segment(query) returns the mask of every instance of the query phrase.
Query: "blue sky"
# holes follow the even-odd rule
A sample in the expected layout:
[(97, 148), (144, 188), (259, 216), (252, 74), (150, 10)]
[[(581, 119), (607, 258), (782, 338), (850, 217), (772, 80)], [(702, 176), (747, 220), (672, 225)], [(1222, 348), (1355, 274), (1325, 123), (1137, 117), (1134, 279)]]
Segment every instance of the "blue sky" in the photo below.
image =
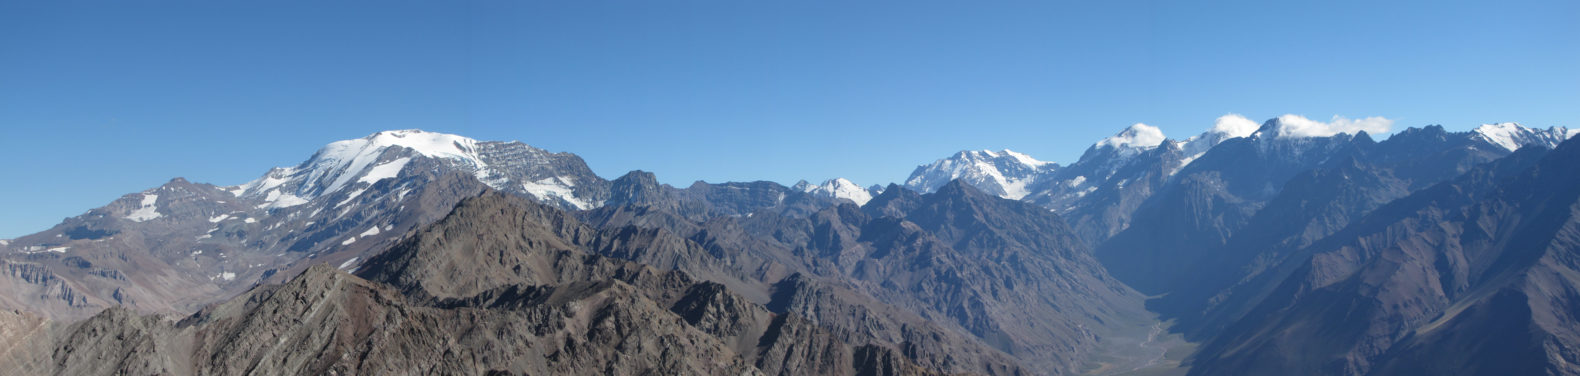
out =
[(1379, 4), (1371, 1), (1183, 2), (802, 2), (726, 1), (239, 2), (116, 2), (112, 4), (23, 0), (0, 3), (0, 171), (0, 238), (22, 235), (177, 176), (224, 185), (246, 182), (274, 166), (295, 165), (325, 143), (389, 129), (419, 128), (490, 140), (513, 140), (583, 156), (595, 171), (611, 179), (630, 169), (653, 170), (664, 183), (849, 178), (864, 185), (902, 180), (914, 167), (963, 149), (1013, 149), (1046, 160), (1070, 163), (1091, 143), (1137, 121), (1157, 126), (1173, 138), (1198, 134), (1220, 115), (1238, 112), (1258, 121), (1289, 112), (1314, 118), (1383, 116), (1395, 120), (1395, 128), (1437, 123), (1461, 131), (1485, 122), (1516, 121), (1539, 127), (1580, 125), (1580, 1), (1419, 2)]

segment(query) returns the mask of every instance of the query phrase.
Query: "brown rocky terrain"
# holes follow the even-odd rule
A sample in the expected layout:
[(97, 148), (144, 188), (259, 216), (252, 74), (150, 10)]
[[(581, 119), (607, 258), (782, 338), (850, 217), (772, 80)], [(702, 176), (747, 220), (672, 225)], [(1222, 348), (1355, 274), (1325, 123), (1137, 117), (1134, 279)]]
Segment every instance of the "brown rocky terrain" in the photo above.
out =
[[(793, 314), (775, 314), (715, 283), (694, 280), (687, 274), (584, 253), (559, 235), (579, 236), (573, 223), (509, 222), (505, 218), (534, 219), (543, 214), (562, 214), (555, 209), (492, 193), (464, 201), (451, 215), (364, 265), (360, 278), (321, 263), (280, 285), (265, 285), (176, 321), (113, 307), (79, 323), (51, 323), (19, 312), (0, 316), (0, 335), (29, 345), (2, 353), (10, 369), (23, 374), (536, 374), (923, 374), (932, 372), (909, 360), (899, 348), (919, 344), (851, 343)], [(1023, 372), (1006, 362), (1002, 373)]]

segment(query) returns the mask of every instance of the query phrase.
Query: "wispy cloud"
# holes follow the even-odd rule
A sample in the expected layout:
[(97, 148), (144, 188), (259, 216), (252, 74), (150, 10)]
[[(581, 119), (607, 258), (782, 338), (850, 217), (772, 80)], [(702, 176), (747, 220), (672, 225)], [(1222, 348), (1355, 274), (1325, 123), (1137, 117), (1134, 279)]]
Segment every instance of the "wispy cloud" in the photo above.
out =
[(1351, 119), (1336, 115), (1327, 122), (1315, 121), (1299, 115), (1288, 114), (1277, 117), (1279, 125), (1275, 130), (1278, 137), (1326, 137), (1342, 133), (1347, 134), (1352, 134), (1363, 131), (1373, 134), (1387, 133), (1392, 126), (1393, 120), (1377, 116), (1358, 119)]

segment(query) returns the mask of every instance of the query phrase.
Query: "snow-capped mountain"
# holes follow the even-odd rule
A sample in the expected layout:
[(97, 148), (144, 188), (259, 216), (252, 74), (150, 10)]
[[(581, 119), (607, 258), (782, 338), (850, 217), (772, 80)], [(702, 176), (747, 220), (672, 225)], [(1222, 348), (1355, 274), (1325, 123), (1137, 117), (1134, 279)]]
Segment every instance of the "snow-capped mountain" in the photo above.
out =
[(572, 210), (600, 206), (609, 196), (609, 182), (595, 175), (577, 155), (552, 153), (517, 142), (485, 142), (459, 136), (414, 130), (380, 132), (361, 138), (330, 143), (298, 166), (274, 168), (252, 182), (226, 187), (192, 183), (178, 178), (160, 187), (128, 195), (42, 232), (9, 241), (0, 262), (9, 268), (30, 270), (26, 277), (0, 278), (0, 285), (15, 284), (0, 300), (6, 306), (34, 306), (54, 315), (68, 316), (89, 313), (110, 305), (125, 305), (148, 311), (188, 311), (195, 305), (221, 298), (283, 272), (292, 272), (309, 263), (330, 262), (349, 270), (408, 231), (441, 218), (457, 201), (491, 188)]
[(802, 180), (791, 188), (797, 190), (820, 197), (851, 200), (858, 205), (864, 205), (876, 195), (881, 193), (881, 188), (875, 191), (871, 188), (863, 188), (859, 185), (843, 178), (836, 178), (814, 185)]
[(577, 156), (567, 153), (555, 154), (517, 142), (482, 142), (461, 136), (415, 130), (382, 131), (360, 139), (334, 142), (321, 149), (300, 166), (273, 169), (260, 179), (230, 188), (238, 197), (261, 200), (267, 208), (283, 208), (299, 205), (315, 198), (350, 190), (349, 199), (353, 199), (369, 186), (383, 179), (395, 178), (414, 157), (425, 157), (441, 163), (446, 169), (470, 174), (494, 189), (517, 193), (527, 193), (541, 201), (567, 209), (584, 210), (599, 206), (607, 196), (607, 182), (593, 174)]
[(1136, 123), (1115, 135), (1099, 141), (1089, 149), (1104, 150), (1110, 150), (1121, 156), (1133, 156), (1156, 147), (1167, 139), (1160, 129), (1143, 123)]
[(1560, 143), (1580, 133), (1580, 129), (1570, 130), (1565, 127), (1551, 127), (1545, 130), (1525, 127), (1517, 123), (1508, 122), (1493, 124), (1484, 124), (1472, 130), (1473, 137), (1504, 149), (1511, 152), (1525, 146), (1532, 145), (1538, 145), (1548, 148), (1554, 148)]
[(1171, 168), (1170, 175), (1177, 172), (1186, 165), (1198, 158), (1212, 148), (1226, 140), (1250, 136), (1260, 128), (1259, 124), (1238, 114), (1227, 114), (1216, 119), (1213, 127), (1201, 134), (1175, 143), (1185, 157)]
[(922, 192), (932, 192), (952, 180), (960, 179), (987, 193), (1010, 199), (1020, 199), (1030, 193), (1028, 189), (1039, 178), (1060, 168), (1056, 163), (1040, 161), (1023, 154), (1011, 151), (1006, 149), (998, 152), (985, 150), (975, 151), (961, 151), (950, 157), (938, 160), (930, 164), (916, 167), (904, 184), (908, 188)]
[(1235, 113), (1218, 118), (1214, 126), (1202, 134), (1182, 140), (1168, 139), (1160, 129), (1144, 124), (1135, 124), (1114, 135), (1094, 143), (1079, 160), (1055, 172), (1035, 186), (1025, 200), (1051, 209), (1067, 217), (1083, 239), (1095, 244), (1122, 229), (1133, 211), (1159, 187), (1167, 182), (1170, 177), (1215, 146), (1227, 140), (1247, 136), (1258, 128), (1258, 124)]
[(492, 189), (572, 211), (595, 209), (611, 202), (616, 205), (656, 203), (672, 206), (681, 214), (703, 219), (715, 216), (745, 215), (759, 209), (782, 206), (786, 212), (810, 213), (841, 198), (864, 204), (873, 193), (842, 178), (800, 192), (773, 182), (707, 184), (700, 181), (682, 190), (658, 184), (651, 174), (635, 172), (647, 181), (627, 184), (618, 200), (610, 200), (613, 183), (594, 174), (578, 155), (553, 153), (518, 142), (479, 141), (461, 136), (415, 130), (396, 130), (330, 143), (296, 166), (273, 168), (254, 181), (226, 187), (195, 183), (178, 178), (162, 186), (123, 196), (107, 205), (66, 220), (51, 229), (0, 243), (0, 269), (13, 272), (0, 275), (0, 309), (29, 307), (51, 317), (80, 317), (117, 304), (146, 312), (189, 312), (200, 305), (233, 295), (257, 283), (277, 281), (310, 265), (327, 262), (349, 272), (414, 229), (441, 219), (461, 200)]

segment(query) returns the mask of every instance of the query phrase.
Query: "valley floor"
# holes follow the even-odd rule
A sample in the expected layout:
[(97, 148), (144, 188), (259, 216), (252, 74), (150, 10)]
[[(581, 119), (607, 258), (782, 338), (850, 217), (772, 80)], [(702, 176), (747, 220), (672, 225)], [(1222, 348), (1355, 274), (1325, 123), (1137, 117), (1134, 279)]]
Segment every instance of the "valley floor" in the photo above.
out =
[(1125, 325), (1124, 327), (1135, 329), (1122, 333), (1116, 333), (1105, 338), (1103, 347), (1093, 356), (1092, 362), (1084, 374), (1092, 376), (1146, 376), (1185, 375), (1190, 368), (1183, 364), (1184, 360), (1196, 351), (1198, 344), (1186, 341), (1181, 334), (1168, 332), (1172, 322), (1153, 321), (1150, 325)]

